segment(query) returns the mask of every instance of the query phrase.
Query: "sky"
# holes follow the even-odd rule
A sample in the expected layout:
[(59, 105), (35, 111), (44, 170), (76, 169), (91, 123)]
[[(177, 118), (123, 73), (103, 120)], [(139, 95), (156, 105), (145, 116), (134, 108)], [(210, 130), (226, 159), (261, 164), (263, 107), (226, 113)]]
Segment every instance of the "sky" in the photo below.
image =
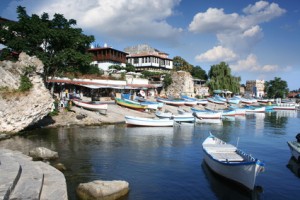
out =
[(63, 14), (66, 19), (75, 19), (78, 27), (82, 28), (85, 35), (93, 35), (95, 39), (94, 45), (107, 45), (122, 51), (127, 47), (142, 44), (147, 44), (161, 51), (169, 54), (169, 58), (180, 56), (194, 66), (199, 66), (208, 73), (212, 65), (216, 65), (223, 61), (227, 63), (231, 70), (232, 75), (241, 77), (241, 84), (245, 84), (247, 80), (261, 80), (270, 81), (277, 77), (287, 82), (290, 90), (296, 90), (300, 88), (300, 5), (297, 0), (274, 0), (270, 1), (234, 0), (37, 0), (0, 0), (0, 16), (8, 19), (17, 20), (16, 7), (20, 5), (25, 7), (28, 15), (48, 13), (51, 19), (55, 13)]

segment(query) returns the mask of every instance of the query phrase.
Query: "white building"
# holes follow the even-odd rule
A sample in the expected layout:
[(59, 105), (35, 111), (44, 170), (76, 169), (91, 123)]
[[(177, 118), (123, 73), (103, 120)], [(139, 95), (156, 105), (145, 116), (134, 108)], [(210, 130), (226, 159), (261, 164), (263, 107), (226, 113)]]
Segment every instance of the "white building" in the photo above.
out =
[(248, 80), (250, 81), (246, 81), (246, 85), (245, 94), (248, 94), (253, 97), (259, 97), (259, 98), (264, 96), (264, 91), (265, 85), (264, 87), (265, 81), (263, 80)]
[(167, 53), (162, 52), (147, 45), (136, 45), (138, 46), (128, 47), (123, 50), (129, 55), (125, 56), (127, 57), (127, 62), (131, 64), (135, 67), (137, 72), (144, 71), (144, 70), (151, 71), (168, 71), (172, 69), (173, 67), (173, 60), (169, 58)]

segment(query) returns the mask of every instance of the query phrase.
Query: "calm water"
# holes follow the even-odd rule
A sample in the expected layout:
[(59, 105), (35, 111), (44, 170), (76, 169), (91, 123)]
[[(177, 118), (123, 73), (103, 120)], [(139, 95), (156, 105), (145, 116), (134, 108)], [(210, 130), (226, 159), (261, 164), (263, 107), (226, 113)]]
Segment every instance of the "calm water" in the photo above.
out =
[[(130, 185), (130, 193), (123, 199), (130, 200), (140, 199), (144, 200), (163, 199), (177, 200), (196, 199), (295, 199), (299, 198), (300, 180), (299, 175), (300, 164), (291, 159), (291, 155), (286, 141), (295, 140), (295, 136), (300, 130), (300, 113), (289, 111), (248, 115), (231, 122), (224, 122), (223, 125), (217, 124), (200, 124), (195, 126), (186, 126), (170, 128), (145, 128), (127, 127), (123, 125), (96, 127), (76, 127), (52, 129), (43, 129), (32, 131), (5, 141), (0, 141), (0, 147), (27, 152), (34, 147), (44, 146), (58, 152), (60, 157), (56, 162), (62, 162), (68, 169), (65, 173), (68, 185), (69, 199), (76, 199), (75, 190), (79, 183), (88, 182), (94, 180), (127, 180)], [(266, 170), (257, 177), (257, 189), (251, 193), (246, 193), (210, 171), (203, 161), (202, 142), (208, 135), (209, 131), (229, 143), (236, 144), (246, 152), (250, 153), (255, 157), (265, 162)]]

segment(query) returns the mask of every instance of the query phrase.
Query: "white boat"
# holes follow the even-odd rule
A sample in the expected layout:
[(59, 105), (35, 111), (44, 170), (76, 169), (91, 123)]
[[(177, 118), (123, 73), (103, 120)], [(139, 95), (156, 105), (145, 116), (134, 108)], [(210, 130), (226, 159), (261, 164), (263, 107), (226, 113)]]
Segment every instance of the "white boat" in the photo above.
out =
[(243, 98), (243, 96), (240, 100), (241, 103), (246, 104), (252, 104), (257, 103), (257, 100), (252, 98)]
[(222, 110), (222, 117), (227, 116), (235, 116), (236, 114), (236, 110)]
[(216, 173), (224, 177), (240, 184), (249, 190), (253, 190), (254, 188), (257, 175), (264, 170), (264, 163), (248, 154), (245, 153), (234, 146), (230, 144), (228, 144), (211, 134), (204, 141), (202, 145), (204, 153), (204, 159), (208, 166)]
[(194, 106), (198, 104), (198, 101), (196, 100), (188, 100), (184, 99), (186, 107), (187, 106)]
[(156, 109), (160, 109), (162, 108), (164, 104), (161, 102), (154, 101), (150, 101), (140, 97), (136, 97), (135, 100), (139, 102), (143, 105), (147, 105), (149, 109), (150, 108), (154, 107)]
[(287, 142), (290, 149), (292, 155), (296, 160), (300, 162), (300, 132), (296, 137), (297, 141), (289, 141)]
[(207, 111), (209, 112), (194, 112), (193, 114), (196, 118), (201, 119), (221, 119), (222, 115), (222, 112), (213, 112)]
[(125, 121), (127, 125), (136, 126), (140, 126), (157, 127), (161, 127), (172, 126), (174, 125), (174, 121), (171, 119), (157, 119), (147, 118), (137, 117), (129, 116), (125, 116)]
[(297, 110), (297, 106), (298, 108), (297, 104), (293, 103), (277, 103), (279, 104), (275, 104), (272, 106), (273, 110)]
[(176, 115), (170, 112), (166, 112), (156, 111), (155, 114), (158, 118), (164, 119), (168, 118), (169, 119), (173, 119), (174, 121), (183, 122), (193, 122), (195, 121), (195, 117), (194, 117), (192, 112), (185, 112), (181, 114), (178, 114)]
[(185, 105), (185, 101), (183, 100), (178, 100), (174, 99), (174, 100), (163, 98), (157, 97), (156, 100), (157, 102), (161, 102), (166, 104), (168, 105), (177, 106), (181, 106)]
[(228, 109), (236, 111), (235, 112), (235, 116), (240, 115), (245, 115), (246, 113), (246, 109), (233, 106), (228, 107), (230, 108)]
[(199, 119), (197, 117), (195, 122), (201, 124), (215, 124), (222, 125), (223, 124), (223, 120), (221, 119)]
[(205, 105), (209, 102), (205, 99), (200, 99), (189, 97), (185, 95), (181, 95), (181, 98), (185, 100), (187, 102), (189, 102), (185, 104), (189, 106), (192, 105), (196, 105), (198, 104)]
[(245, 109), (246, 113), (264, 113), (266, 111), (266, 107), (262, 106), (264, 107), (258, 107), (250, 106), (246, 106)]
[(72, 99), (72, 101), (76, 106), (81, 107), (88, 110), (99, 111), (106, 111), (108, 107), (108, 104), (106, 103), (101, 103), (91, 102), (87, 102), (77, 99)]
[(145, 106), (149, 109), (157, 110), (159, 107), (160, 106), (158, 102), (147, 102), (149, 101), (139, 102), (137, 101), (124, 98), (122, 99), (125, 101), (133, 104)]
[(198, 104), (201, 105), (206, 105), (208, 102), (208, 100), (206, 99), (198, 99)]
[(239, 97), (235, 96), (230, 98), (226, 101), (230, 104), (239, 104), (241, 100)]
[(227, 103), (225, 102), (220, 100), (215, 98), (216, 97), (211, 97), (213, 98), (207, 98), (207, 102), (208, 101), (212, 103), (223, 105)]

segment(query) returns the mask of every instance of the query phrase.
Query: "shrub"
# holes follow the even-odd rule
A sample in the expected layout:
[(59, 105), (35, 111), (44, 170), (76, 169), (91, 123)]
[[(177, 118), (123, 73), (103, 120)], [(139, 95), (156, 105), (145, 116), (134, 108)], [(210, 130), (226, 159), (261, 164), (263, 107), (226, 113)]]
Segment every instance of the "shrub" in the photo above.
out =
[(20, 80), (20, 85), (18, 90), (22, 92), (27, 91), (31, 89), (33, 85), (30, 80), (26, 75), (21, 75)]

